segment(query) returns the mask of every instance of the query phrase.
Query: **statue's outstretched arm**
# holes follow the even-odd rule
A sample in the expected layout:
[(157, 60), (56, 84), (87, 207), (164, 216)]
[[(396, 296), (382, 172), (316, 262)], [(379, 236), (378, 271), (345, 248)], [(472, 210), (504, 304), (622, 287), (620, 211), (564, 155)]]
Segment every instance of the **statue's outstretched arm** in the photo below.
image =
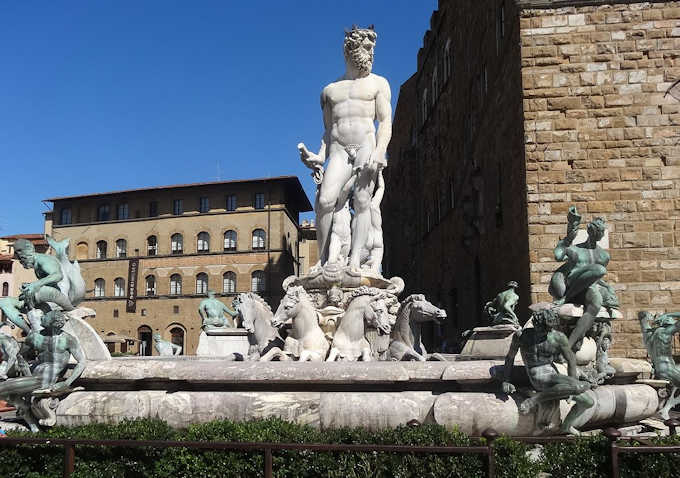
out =
[(569, 341), (566, 335), (561, 332), (555, 332), (555, 337), (558, 345), (563, 356), (567, 362), (568, 370), (568, 375), (574, 378), (578, 378), (576, 357), (573, 351), (569, 345)]
[(69, 377), (63, 382), (55, 384), (55, 389), (70, 387), (82, 374), (86, 365), (86, 359), (81, 347), (77, 339), (70, 336), (68, 338), (68, 349), (71, 354), (77, 363)]
[(578, 226), (580, 225), (581, 217), (574, 206), (569, 208), (567, 220), (567, 234), (564, 238), (559, 240), (554, 250), (555, 259), (559, 261), (563, 261), (567, 255), (568, 248), (576, 237), (578, 230)]

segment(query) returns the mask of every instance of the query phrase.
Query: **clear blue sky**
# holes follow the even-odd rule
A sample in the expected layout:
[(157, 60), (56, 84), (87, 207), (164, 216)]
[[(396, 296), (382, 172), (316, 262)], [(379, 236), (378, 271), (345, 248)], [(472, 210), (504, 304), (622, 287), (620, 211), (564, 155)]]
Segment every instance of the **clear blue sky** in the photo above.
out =
[(43, 231), (43, 198), (158, 185), (281, 175), (298, 175), (312, 201), (314, 184), (297, 156), (296, 144), (301, 141), (317, 150), (323, 128), (318, 96), (323, 86), (344, 73), (342, 50), (343, 29), (355, 23), (364, 26), (373, 23), (379, 35), (373, 71), (391, 81), (394, 106), (400, 86), (416, 69), (416, 56), (437, 0), (154, 1), (50, 1), (4, 2), (0, 16), (0, 174), (0, 235)]

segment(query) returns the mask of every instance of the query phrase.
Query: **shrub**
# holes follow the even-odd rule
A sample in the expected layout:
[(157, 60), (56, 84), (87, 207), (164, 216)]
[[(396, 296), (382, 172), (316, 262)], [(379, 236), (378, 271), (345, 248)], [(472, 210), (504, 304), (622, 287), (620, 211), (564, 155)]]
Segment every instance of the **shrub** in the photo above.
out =
[[(474, 445), (478, 442), (457, 431), (451, 431), (437, 425), (407, 426), (373, 432), (359, 428), (321, 430), (276, 419), (259, 420), (241, 423), (221, 421), (193, 425), (184, 430), (174, 430), (161, 420), (125, 420), (117, 424), (94, 424), (70, 428), (56, 427), (38, 434), (8, 432), (9, 437), (25, 436), (49, 438), (214, 441), (360, 444), (392, 444), (422, 446), (460, 445)], [(215, 451), (181, 448), (136, 448), (77, 446), (74, 477), (176, 478), (191, 477), (261, 477), (264, 465), (263, 452)], [(408, 477), (438, 478), (443, 477), (483, 477), (486, 473), (486, 456), (473, 454), (461, 455), (412, 454), (291, 451), (274, 451), (273, 456), (274, 474), (279, 477), (381, 478)], [(607, 477), (610, 471), (609, 444), (603, 436), (546, 444), (532, 461), (527, 452), (534, 447), (502, 436), (494, 444), (497, 476), (505, 478), (537, 476), (539, 472), (548, 472), (554, 477)], [(0, 478), (28, 478), (61, 477), (63, 469), (63, 447), (22, 445), (3, 449), (0, 464)], [(671, 476), (680, 466), (680, 457), (676, 454), (620, 454), (622, 477), (649, 476), (662, 477)], [(655, 444), (680, 444), (680, 436), (652, 439)]]

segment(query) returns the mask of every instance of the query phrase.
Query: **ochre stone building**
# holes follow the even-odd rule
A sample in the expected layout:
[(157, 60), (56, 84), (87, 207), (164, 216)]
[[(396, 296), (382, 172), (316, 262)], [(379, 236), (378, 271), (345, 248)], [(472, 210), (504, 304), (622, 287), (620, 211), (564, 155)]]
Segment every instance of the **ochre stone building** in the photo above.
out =
[(53, 212), (46, 216), (46, 229), (57, 241), (69, 237), (71, 259), (78, 259), (88, 291), (83, 306), (95, 309), (97, 315), (90, 323), (115, 352), (152, 354), (151, 333), (159, 332), (164, 338), (183, 345), (185, 354), (193, 354), (197, 346), (201, 321), (196, 309), (208, 290), (214, 290), (227, 305), (239, 292), (256, 291), (275, 309), (283, 293), (281, 283), (287, 276), (301, 273), (299, 245), (303, 234), (298, 224), (299, 213), (311, 210), (311, 205), (296, 176), (215, 182), (150, 188), (46, 199), (53, 204)]
[(560, 265), (553, 259), (553, 247), (565, 233), (567, 208), (574, 204), (583, 215), (583, 224), (599, 215), (608, 222), (611, 259), (606, 279), (615, 284), (625, 319), (615, 323), (614, 355), (645, 356), (636, 315), (639, 310), (663, 311), (678, 310), (680, 299), (680, 103), (665, 91), (680, 77), (680, 2), (630, 2), (519, 0), (460, 1), (440, 0), (418, 56), (418, 71), (402, 87), (395, 115), (395, 136), (390, 146), (384, 214), (387, 271), (409, 277), (407, 270), (418, 271), (407, 284), (411, 292), (426, 292), (448, 310), (451, 319), (444, 338), (451, 344), (462, 331), (481, 324), (481, 307), (511, 279), (519, 282), (522, 301), (518, 307), (524, 316), (528, 303), (551, 299), (546, 289), (552, 272)]

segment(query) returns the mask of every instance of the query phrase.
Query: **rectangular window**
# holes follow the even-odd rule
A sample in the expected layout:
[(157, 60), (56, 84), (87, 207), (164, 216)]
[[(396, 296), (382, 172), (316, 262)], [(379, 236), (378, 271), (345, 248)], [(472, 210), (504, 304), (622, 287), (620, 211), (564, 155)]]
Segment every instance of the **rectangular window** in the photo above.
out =
[(159, 215), (158, 208), (158, 202), (156, 201), (151, 201), (149, 204), (149, 217), (155, 217)]
[(200, 197), (199, 204), (199, 212), (204, 213), (209, 212), (210, 208), (209, 203), (209, 198), (207, 197)]
[(226, 210), (229, 211), (235, 211), (237, 206), (236, 199), (236, 195), (228, 195), (226, 198)]
[(62, 208), (61, 211), (60, 220), (60, 224), (63, 225), (71, 224), (72, 220), (71, 208)]
[(119, 316), (119, 310), (117, 309), (113, 309), (113, 318), (118, 318)]
[(110, 209), (108, 204), (103, 204), (98, 207), (97, 212), (97, 220), (100, 221), (108, 221), (110, 217)]
[(181, 199), (177, 199), (173, 200), (173, 214), (176, 215), (182, 215), (183, 213), (183, 200)]
[(173, 313), (175, 314), (179, 314), (180, 309), (179, 306), (175, 306), (177, 305), (173, 306)]
[(264, 193), (257, 193), (255, 194), (254, 207), (256, 209), (264, 209), (265, 205), (264, 197)]
[(128, 203), (122, 203), (117, 206), (117, 219), (120, 220), (128, 219), (129, 215)]

